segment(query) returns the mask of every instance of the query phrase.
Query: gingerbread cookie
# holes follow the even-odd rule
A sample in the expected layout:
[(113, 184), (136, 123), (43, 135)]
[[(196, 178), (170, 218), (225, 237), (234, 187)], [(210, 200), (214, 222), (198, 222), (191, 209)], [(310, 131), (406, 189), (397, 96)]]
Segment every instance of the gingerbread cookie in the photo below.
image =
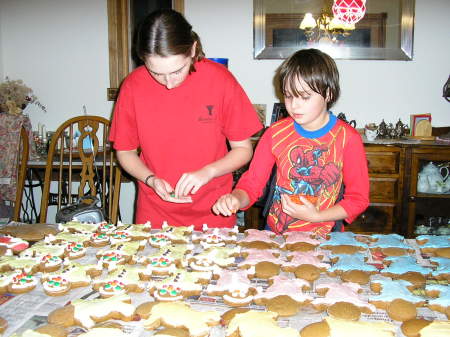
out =
[(93, 282), (93, 289), (100, 293), (101, 297), (105, 298), (130, 292), (140, 292), (144, 291), (145, 287), (144, 283), (141, 280), (141, 276), (144, 271), (145, 267), (127, 266), (121, 266), (109, 274), (103, 277), (95, 279)]
[(164, 222), (160, 233), (164, 234), (168, 236), (172, 243), (177, 244), (185, 244), (189, 243), (190, 239), (190, 235), (191, 235), (194, 229), (194, 225), (188, 226), (169, 226), (167, 222)]
[(5, 271), (19, 270), (28, 273), (34, 273), (39, 270), (40, 260), (39, 258), (24, 256), (18, 256), (12, 255), (14, 256), (0, 256), (0, 272)]
[(235, 247), (231, 248), (225, 247), (211, 247), (198, 254), (189, 255), (185, 258), (189, 261), (189, 265), (193, 270), (200, 271), (212, 271), (215, 265), (223, 268), (231, 266), (235, 264), (235, 257), (239, 256), (240, 252), (240, 247)]
[(212, 296), (222, 296), (225, 303), (233, 307), (249, 305), (253, 299), (253, 296), (256, 292), (256, 288), (252, 285), (250, 280), (254, 275), (255, 271), (254, 267), (243, 270), (230, 270), (222, 269), (216, 266), (214, 269), (214, 276), (219, 278), (216, 284), (209, 284), (206, 289), (206, 293)]
[(232, 228), (209, 228), (205, 223), (203, 226), (203, 233), (197, 234), (192, 234), (192, 243), (199, 243), (205, 249), (212, 247), (222, 247), (228, 244), (232, 244), (236, 243), (238, 230), (237, 225)]
[[(350, 282), (341, 283), (333, 282), (326, 282), (321, 284), (316, 285), (316, 291), (319, 295), (325, 297), (318, 297), (313, 300), (312, 304), (317, 311), (324, 311), (330, 306), (338, 302), (342, 302), (351, 303), (357, 307), (361, 313), (372, 313), (376, 311), (375, 306), (369, 303), (358, 294), (363, 290), (359, 284)], [(344, 318), (343, 316), (338, 318)]]
[[(74, 262), (65, 261), (62, 271), (55, 272), (49, 273), (44, 273), (41, 278), (41, 280), (44, 284), (47, 280), (54, 280), (55, 278), (59, 278), (67, 281), (70, 285), (70, 289), (87, 286), (91, 284), (92, 278), (99, 276), (102, 272), (102, 268), (96, 264), (82, 264)], [(53, 289), (58, 288), (63, 288), (64, 284), (62, 282), (59, 286), (55, 284), (51, 285)]]
[(311, 232), (291, 231), (293, 232), (287, 232), (283, 234), (285, 241), (281, 248), (292, 251), (310, 251), (315, 249), (320, 243), (320, 241), (314, 238), (314, 234)]
[(92, 328), (96, 323), (111, 319), (115, 319), (127, 321), (131, 321), (135, 310), (135, 307), (131, 304), (131, 299), (129, 295), (124, 294), (122, 295), (114, 296), (109, 298), (88, 300), (78, 299), (72, 301), (69, 305), (55, 310), (48, 315), (48, 323), (58, 324), (66, 327), (76, 325), (80, 325), (86, 328)]
[(47, 295), (52, 296), (61, 296), (66, 294), (70, 291), (71, 287), (71, 284), (68, 279), (60, 275), (56, 275), (58, 276), (48, 276), (44, 279), (42, 279), (42, 283), (44, 291)]
[(110, 235), (106, 233), (98, 232), (96, 232), (91, 234), (91, 237), (89, 242), (90, 246), (95, 247), (102, 247), (106, 246), (110, 244)]
[(371, 252), (380, 252), (386, 256), (399, 256), (414, 252), (414, 249), (408, 245), (404, 241), (404, 237), (398, 234), (374, 234), (369, 237), (370, 242), (370, 247)]
[(433, 310), (447, 314), (450, 307), (450, 285), (446, 285), (428, 284), (425, 289), (427, 295), (433, 298), (428, 301), (428, 307)]
[(363, 243), (356, 234), (349, 232), (332, 232), (327, 235), (327, 241), (326, 241), (319, 245), (320, 248), (330, 250), (334, 254), (353, 254), (359, 251), (363, 251), (368, 248), (367, 244)]
[(101, 223), (84, 223), (77, 221), (70, 221), (68, 222), (63, 224), (63, 223), (58, 224), (58, 229), (61, 231), (69, 232), (74, 233), (92, 233), (98, 230), (99, 227)]
[(241, 268), (249, 268), (253, 266), (255, 267), (255, 273), (256, 277), (266, 279), (279, 274), (280, 270), (280, 266), (286, 262), (283, 259), (279, 258), (280, 252), (274, 249), (245, 249), (240, 253), (246, 258), (241, 262), (237, 265)]
[(391, 319), (402, 322), (416, 318), (417, 314), (417, 310), (415, 305), (410, 302), (406, 301), (402, 299), (394, 299), (388, 306), (386, 310), (387, 313)]
[(305, 252), (301, 251), (296, 251), (287, 254), (287, 258), (289, 262), (284, 263), (281, 267), (283, 271), (295, 273), (296, 277), (304, 279), (311, 282), (319, 278), (320, 274), (328, 269), (330, 265), (322, 262), (321, 261), (323, 254), (322, 252), (318, 252), (308, 251)]
[(11, 223), (1, 228), (0, 229), (0, 233), (9, 235), (16, 238), (20, 238), (26, 241), (31, 242), (35, 242), (44, 239), (45, 236), (51, 234), (56, 235), (59, 231), (57, 225), (51, 224), (28, 224), (15, 222), (11, 222)]
[(429, 235), (421, 235), (416, 237), (416, 242), (417, 242), (422, 253), (430, 254), (435, 255), (437, 251), (441, 251), (442, 249), (446, 249), (450, 247), (450, 235), (439, 236)]
[(47, 235), (44, 240), (44, 242), (49, 243), (68, 243), (72, 242), (81, 244), (84, 246), (88, 246), (91, 234), (92, 233), (75, 233), (65, 232), (61, 232), (56, 235)]
[(40, 258), (40, 263), (39, 268), (41, 272), (47, 273), (56, 271), (60, 269), (63, 264), (63, 260), (61, 257), (53, 255), (48, 254), (41, 257)]
[(74, 242), (69, 242), (66, 244), (65, 251), (65, 256), (70, 259), (78, 259), (83, 257), (86, 255), (87, 249), (84, 245), (85, 244)]
[(418, 264), (415, 258), (411, 256), (399, 256), (395, 257), (388, 257), (384, 259), (384, 263), (389, 266), (381, 271), (381, 275), (393, 278), (398, 278), (402, 275), (408, 273), (415, 273), (423, 275), (426, 279), (430, 275), (432, 271), (430, 268), (424, 267)]
[(340, 275), (340, 276), (346, 272), (353, 271), (357, 271), (354, 279), (347, 274), (345, 275), (346, 281), (355, 282), (359, 281), (362, 284), (367, 283), (368, 279), (363, 276), (365, 275), (359, 275), (362, 273), (369, 275), (377, 273), (377, 268), (371, 265), (365, 263), (365, 256), (359, 253), (356, 253), (352, 255), (346, 254), (339, 254), (330, 256), (331, 261), (334, 263), (328, 270), (328, 274), (331, 276), (335, 276)]
[(12, 277), (9, 284), (8, 285), (8, 292), (15, 294), (20, 294), (28, 292), (34, 289), (36, 286), (38, 282), (38, 278), (36, 276), (23, 272), (16, 272)]
[(9, 250), (12, 254), (16, 254), (28, 248), (30, 244), (26, 241), (22, 239), (13, 237), (9, 235), (0, 235), (0, 247), (6, 249), (6, 255)]
[(319, 337), (342, 336), (349, 336), (349, 332), (351, 332), (353, 336), (367, 336), (390, 337), (394, 337), (396, 334), (396, 326), (390, 323), (384, 322), (354, 321), (350, 320), (338, 319), (328, 316), (323, 321), (311, 324), (303, 328), (300, 332), (300, 337)]
[(82, 333), (77, 337), (126, 337), (130, 337), (130, 334), (124, 332), (120, 329), (116, 328), (110, 328), (104, 327), (106, 328), (93, 328), (88, 331), (84, 333)]
[(334, 318), (341, 319), (349, 320), (353, 320), (355, 321), (360, 319), (361, 313), (360, 308), (353, 304), (348, 302), (335, 302), (334, 304), (330, 305), (327, 309), (327, 311), (328, 315)]
[(162, 325), (163, 326), (173, 328), (184, 328), (188, 330), (191, 337), (201, 337), (208, 336), (210, 331), (210, 327), (220, 323), (220, 314), (215, 311), (197, 311), (192, 309), (187, 303), (181, 302), (166, 302), (164, 303), (154, 303), (151, 305), (146, 305), (148, 312), (148, 316), (143, 323), (143, 324), (146, 329), (153, 330)]
[(430, 261), (432, 265), (437, 266), (435, 270), (431, 272), (434, 279), (441, 280), (446, 280), (448, 283), (450, 280), (450, 259), (441, 257), (431, 257)]
[(149, 292), (157, 301), (177, 301), (190, 296), (200, 295), (202, 288), (202, 284), (208, 283), (211, 278), (212, 274), (211, 272), (189, 272), (185, 270), (177, 270), (174, 274), (167, 278), (159, 281), (151, 281), (148, 285)]
[(96, 255), (99, 261), (98, 263), (104, 268), (106, 268), (110, 271), (116, 269), (118, 265), (122, 265), (127, 263), (132, 264), (136, 263), (136, 253), (141, 250), (145, 247), (145, 241), (133, 241), (131, 242), (126, 242), (118, 244), (112, 246), (108, 249), (102, 249), (97, 251)]
[(440, 321), (436, 320), (434, 321), (430, 321), (423, 319), (413, 319), (402, 323), (401, 330), (406, 337), (435, 337), (446, 336), (450, 335), (450, 321)]
[(371, 280), (371, 288), (373, 292), (380, 293), (379, 295), (374, 295), (369, 297), (369, 303), (373, 304), (378, 308), (386, 310), (388, 306), (393, 300), (398, 299), (402, 299), (409, 302), (414, 304), (416, 306), (423, 306), (425, 302), (424, 298), (414, 295), (407, 289), (414, 286), (409, 282), (402, 280), (387, 280)]
[(276, 336), (291, 337), (299, 337), (299, 332), (291, 327), (281, 328), (278, 326), (276, 320), (279, 314), (269, 311), (263, 312), (259, 311), (249, 310), (248, 312), (236, 314), (231, 320), (226, 330), (226, 336), (229, 337), (233, 336), (244, 337), (251, 337), (255, 336), (262, 337), (272, 337)]
[(173, 245), (167, 246), (160, 248), (157, 252), (144, 256), (137, 261), (147, 266), (146, 274), (150, 276), (153, 274), (158, 275), (164, 275), (173, 274), (177, 267), (181, 268), (186, 266), (185, 256), (193, 250), (194, 246), (190, 244), (188, 245), (182, 244), (177, 245)]
[(275, 240), (275, 233), (267, 230), (249, 229), (245, 231), (245, 237), (237, 242), (238, 244), (246, 248), (263, 249), (279, 248), (280, 244)]
[(3, 334), (7, 328), (8, 326), (8, 322), (4, 319), (0, 317), (0, 334)]
[(49, 255), (61, 257), (64, 257), (65, 251), (66, 243), (50, 243), (43, 241), (39, 241), (31, 246), (31, 247), (27, 249), (20, 254), (21, 256), (36, 257), (40, 257), (45, 255)]
[(101, 222), (97, 230), (98, 233), (102, 233), (109, 234), (117, 230), (117, 226), (114, 224), (113, 224), (106, 222)]
[(257, 293), (252, 300), (259, 305), (265, 305), (269, 311), (277, 312), (281, 316), (288, 316), (295, 315), (301, 307), (312, 301), (312, 297), (303, 293), (304, 290), (309, 290), (310, 288), (309, 282), (298, 279), (290, 279), (285, 276), (278, 275), (273, 277), (269, 280), (269, 287), (264, 291), (262, 287), (257, 287)]

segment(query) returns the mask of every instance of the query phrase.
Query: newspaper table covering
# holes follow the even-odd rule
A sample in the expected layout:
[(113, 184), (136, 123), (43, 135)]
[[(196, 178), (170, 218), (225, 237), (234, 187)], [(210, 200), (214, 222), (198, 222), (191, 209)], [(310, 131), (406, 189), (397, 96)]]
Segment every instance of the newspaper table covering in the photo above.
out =
[[(28, 329), (34, 329), (46, 323), (47, 315), (55, 309), (63, 306), (75, 299), (94, 299), (99, 297), (98, 292), (92, 290), (91, 286), (74, 289), (65, 295), (57, 297), (46, 295), (43, 291), (40, 281), (36, 288), (30, 292), (18, 295), (14, 295), (7, 293), (0, 295), (0, 316), (8, 321), (8, 328), (3, 336), (10, 336), (13, 332), (20, 333)], [(327, 316), (326, 312), (317, 312), (311, 305), (305, 305), (295, 316), (278, 318), (277, 324), (281, 327), (291, 327), (299, 330), (311, 323), (320, 321)], [(214, 310), (222, 314), (231, 309), (220, 297), (209, 296), (203, 291), (200, 296), (195, 296), (185, 299), (195, 310), (204, 311)], [(131, 337), (139, 337), (151, 336), (156, 332), (144, 330), (142, 322), (136, 321), (126, 322), (118, 321), (124, 328), (125, 332), (129, 333)], [(404, 337), (400, 329), (400, 322), (391, 320), (384, 310), (378, 310), (372, 314), (362, 314), (360, 320), (365, 321), (383, 321), (392, 323), (397, 326), (397, 337)], [(419, 317), (431, 320), (447, 320), (445, 315), (424, 307), (417, 310)], [(314, 298), (320, 297), (315, 291), (316, 286), (330, 281), (341, 282), (339, 278), (328, 276), (322, 272), (320, 278), (314, 282), (311, 290), (304, 292)], [(148, 291), (140, 293), (129, 293), (134, 306), (153, 300)], [(92, 263), (97, 263), (96, 252), (99, 248), (89, 247), (86, 256), (75, 261), (83, 264)], [(424, 266), (431, 266), (430, 262), (420, 254), (415, 240), (406, 240), (409, 245), (415, 249), (415, 253), (418, 263)], [(225, 337), (225, 328), (219, 325), (211, 328), (210, 337)], [(266, 280), (254, 278), (250, 282), (265, 289), (269, 286)], [(157, 250), (147, 244), (144, 250), (138, 252), (137, 256), (145, 256)], [(71, 327), (69, 336), (76, 336), (86, 330), (80, 326)], [(363, 285), (362, 298), (366, 300), (369, 296), (374, 294), (367, 285)], [(380, 266), (379, 261), (374, 261), (372, 255), (367, 250), (365, 254), (368, 258), (367, 263)], [(252, 304), (247, 308), (264, 311), (265, 307)], [(202, 251), (201, 246), (196, 244), (194, 254)], [(371, 280), (385, 278), (380, 275), (372, 275)], [(280, 272), (289, 277), (294, 277), (292, 273)], [(329, 258), (326, 254), (323, 262), (330, 263)], [(151, 278), (158, 280), (164, 277), (156, 276)], [(281, 243), (284, 238), (276, 237)], [(427, 299), (424, 293), (418, 294)], [(282, 257), (285, 251), (280, 250)], [(243, 259), (238, 256), (237, 262)], [(243, 238), (241, 233), (238, 238)], [(209, 282), (215, 284), (215, 280)], [(103, 275), (108, 271), (104, 270)]]

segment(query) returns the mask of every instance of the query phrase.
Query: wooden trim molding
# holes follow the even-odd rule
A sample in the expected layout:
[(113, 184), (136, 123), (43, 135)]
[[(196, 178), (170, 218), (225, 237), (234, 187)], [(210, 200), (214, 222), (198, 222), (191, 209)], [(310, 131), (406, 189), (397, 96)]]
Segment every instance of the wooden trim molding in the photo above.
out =
[[(108, 26), (109, 56), (110, 87), (107, 90), (107, 97), (108, 101), (116, 101), (120, 85), (123, 80), (129, 73), (129, 57), (130, 53), (129, 46), (129, 0), (107, 0)], [(173, 9), (181, 13), (184, 13), (184, 0), (173, 0)]]

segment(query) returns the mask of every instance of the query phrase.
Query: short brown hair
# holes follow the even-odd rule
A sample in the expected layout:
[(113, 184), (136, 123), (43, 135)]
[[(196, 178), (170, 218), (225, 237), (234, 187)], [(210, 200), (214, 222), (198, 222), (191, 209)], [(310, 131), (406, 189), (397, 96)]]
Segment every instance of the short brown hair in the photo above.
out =
[[(136, 53), (139, 58), (145, 62), (145, 58), (151, 55), (157, 55), (163, 57), (175, 55), (181, 55), (190, 56), (192, 46), (197, 41), (193, 62), (198, 61), (204, 58), (204, 54), (199, 36), (192, 30), (192, 27), (183, 15), (173, 10), (163, 9), (152, 12), (148, 15), (139, 26), (136, 39)], [(196, 71), (192, 64), (190, 71)]]
[(286, 88), (289, 87), (292, 95), (299, 97), (299, 91), (296, 85), (296, 81), (300, 78), (315, 92), (319, 94), (326, 99), (328, 98), (327, 109), (330, 109), (338, 99), (340, 94), (339, 73), (335, 61), (327, 54), (317, 49), (302, 49), (295, 53), (283, 62), (279, 69), (279, 83), (282, 94), (286, 96)]

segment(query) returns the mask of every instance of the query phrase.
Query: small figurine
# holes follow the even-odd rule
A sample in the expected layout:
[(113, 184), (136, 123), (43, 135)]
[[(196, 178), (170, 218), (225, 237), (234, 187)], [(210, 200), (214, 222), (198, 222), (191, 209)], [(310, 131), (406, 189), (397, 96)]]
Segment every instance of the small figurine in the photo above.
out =
[(380, 124), (379, 123), (378, 130), (378, 134), (379, 138), (386, 138), (388, 136), (388, 132), (386, 122), (385, 124), (384, 118)]

